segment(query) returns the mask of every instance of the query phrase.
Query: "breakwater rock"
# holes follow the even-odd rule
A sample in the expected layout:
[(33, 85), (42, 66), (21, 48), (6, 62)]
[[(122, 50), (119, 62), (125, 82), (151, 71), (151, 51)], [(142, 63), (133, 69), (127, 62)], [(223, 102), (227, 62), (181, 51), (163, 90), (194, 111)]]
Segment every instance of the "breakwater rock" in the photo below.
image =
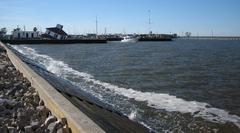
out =
[(11, 62), (8, 58), (5, 50), (0, 46), (0, 133), (30, 133), (34, 132), (39, 133), (62, 133), (60, 132), (66, 133), (71, 132), (67, 125), (67, 121), (64, 117), (60, 120), (53, 116), (50, 110), (44, 106), (44, 102), (40, 98), (36, 90), (31, 87), (31, 83), (25, 78), (23, 76), (19, 71), (17, 71)]

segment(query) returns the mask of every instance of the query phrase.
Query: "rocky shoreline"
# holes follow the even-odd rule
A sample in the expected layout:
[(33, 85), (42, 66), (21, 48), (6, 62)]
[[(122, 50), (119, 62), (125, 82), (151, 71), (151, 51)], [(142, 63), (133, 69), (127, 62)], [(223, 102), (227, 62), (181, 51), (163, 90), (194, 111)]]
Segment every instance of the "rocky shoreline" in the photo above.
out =
[(34, 132), (39, 133), (70, 133), (71, 131), (67, 125), (67, 121), (64, 117), (60, 120), (53, 116), (51, 112), (48, 108), (44, 106), (44, 102), (40, 98), (36, 90), (31, 87), (31, 83), (25, 78), (23, 76), (19, 71), (17, 71), (7, 56), (5, 49), (0, 46), (0, 133), (30, 133)]

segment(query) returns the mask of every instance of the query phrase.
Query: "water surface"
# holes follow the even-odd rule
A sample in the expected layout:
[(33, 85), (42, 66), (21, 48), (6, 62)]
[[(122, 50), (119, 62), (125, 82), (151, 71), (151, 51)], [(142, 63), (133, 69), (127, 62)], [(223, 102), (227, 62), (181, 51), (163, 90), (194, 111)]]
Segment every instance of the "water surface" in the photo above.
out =
[(154, 42), (124, 43), (116, 42), (105, 44), (82, 44), (60, 45), (29, 45), (13, 46), (28, 57), (34, 59), (48, 70), (65, 79), (70, 81), (81, 89), (92, 95), (123, 113), (127, 115), (132, 119), (148, 127), (157, 132), (170, 131), (176, 132), (180, 131), (187, 132), (205, 132), (209, 131), (228, 132), (239, 132), (240, 116), (240, 41), (201, 40), (177, 40), (170, 42)]

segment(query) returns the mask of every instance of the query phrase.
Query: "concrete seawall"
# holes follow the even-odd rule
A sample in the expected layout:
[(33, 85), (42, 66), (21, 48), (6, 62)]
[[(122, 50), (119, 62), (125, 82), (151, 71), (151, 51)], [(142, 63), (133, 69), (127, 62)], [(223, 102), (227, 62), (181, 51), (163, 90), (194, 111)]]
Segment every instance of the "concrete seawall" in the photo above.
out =
[(87, 116), (77, 108), (70, 102), (52, 86), (44, 79), (32, 70), (28, 65), (23, 62), (10, 50), (2, 43), (0, 41), (0, 45), (4, 47), (7, 50), (7, 54), (9, 58), (17, 70), (19, 70), (23, 75), (25, 77), (30, 81), (32, 86), (36, 89), (39, 94), (40, 98), (44, 101), (45, 105), (49, 108), (54, 115), (60, 119), (62, 118), (66, 118), (68, 123), (68, 125), (71, 129), (73, 133), (85, 132), (87, 133), (96, 132), (101, 133), (106, 132), (95, 123)]

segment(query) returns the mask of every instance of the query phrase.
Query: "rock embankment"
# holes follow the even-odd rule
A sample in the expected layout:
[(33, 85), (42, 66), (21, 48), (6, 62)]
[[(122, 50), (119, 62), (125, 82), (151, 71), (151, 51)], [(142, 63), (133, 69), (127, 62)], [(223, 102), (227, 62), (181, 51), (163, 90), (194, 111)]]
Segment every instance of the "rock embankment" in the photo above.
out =
[(69, 133), (70, 129), (68, 128), (66, 119), (57, 120), (57, 118), (51, 114), (50, 110), (44, 106), (44, 102), (40, 98), (38, 94), (34, 88), (32, 88), (30, 82), (25, 78), (23, 76), (19, 71), (17, 71), (7, 56), (6, 52), (0, 45), (0, 133), (30, 133), (34, 132), (39, 133)]

